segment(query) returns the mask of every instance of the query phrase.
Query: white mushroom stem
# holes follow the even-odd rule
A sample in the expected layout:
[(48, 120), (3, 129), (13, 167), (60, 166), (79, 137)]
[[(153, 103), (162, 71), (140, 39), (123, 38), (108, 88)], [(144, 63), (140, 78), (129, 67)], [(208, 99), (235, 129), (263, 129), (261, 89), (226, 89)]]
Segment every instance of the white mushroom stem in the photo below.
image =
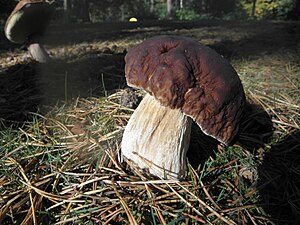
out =
[(33, 59), (41, 63), (46, 63), (50, 58), (46, 50), (42, 44), (42, 38), (38, 35), (32, 35), (29, 40), (28, 45), (28, 50)]
[(123, 136), (121, 148), (121, 159), (123, 162), (123, 157), (133, 162), (139, 168), (148, 171), (152, 174), (161, 178), (174, 179), (179, 179), (183, 177), (186, 170), (186, 155), (189, 145), (192, 120), (177, 109), (171, 109), (163, 106), (152, 96), (147, 94), (132, 115), (125, 129)]

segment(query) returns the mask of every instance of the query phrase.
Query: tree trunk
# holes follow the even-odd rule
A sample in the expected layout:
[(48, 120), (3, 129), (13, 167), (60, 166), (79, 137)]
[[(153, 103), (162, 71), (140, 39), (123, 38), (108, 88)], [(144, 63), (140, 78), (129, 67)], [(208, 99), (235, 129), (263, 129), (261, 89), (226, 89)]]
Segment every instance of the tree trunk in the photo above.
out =
[(154, 13), (154, 4), (155, 4), (154, 0), (150, 0), (150, 9), (149, 10), (151, 14)]
[(175, 18), (175, 14), (174, 1), (172, 0), (167, 0), (167, 15), (168, 19), (173, 19)]
[(68, 11), (69, 7), (69, 0), (64, 0), (63, 4), (64, 10), (64, 11)]
[(256, 0), (253, 0), (252, 10), (251, 13), (251, 17), (254, 18), (255, 17), (256, 5)]
[(90, 21), (89, 6), (89, 0), (82, 0), (80, 1), (81, 3), (81, 18), (83, 22), (90, 22), (91, 20)]
[(180, 0), (179, 4), (179, 8), (182, 9), (183, 9), (184, 5), (183, 0)]
[(63, 19), (65, 23), (68, 23), (69, 21), (69, 16), (71, 7), (70, 0), (64, 0), (63, 4), (64, 12)]
[(86, 22), (90, 22), (89, 5), (90, 0), (73, 0), (72, 3), (73, 1), (72, 9), (72, 13), (76, 19), (76, 21)]

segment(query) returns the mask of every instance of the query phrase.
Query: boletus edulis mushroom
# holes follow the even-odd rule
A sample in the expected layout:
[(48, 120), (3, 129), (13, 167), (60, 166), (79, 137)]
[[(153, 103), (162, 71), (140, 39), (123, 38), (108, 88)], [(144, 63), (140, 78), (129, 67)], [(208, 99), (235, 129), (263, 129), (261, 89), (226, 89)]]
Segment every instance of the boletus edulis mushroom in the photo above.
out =
[(128, 86), (144, 89), (147, 93), (130, 118), (124, 132), (121, 147), (121, 160), (130, 160), (139, 168), (161, 178), (180, 179), (184, 177), (186, 170), (186, 154), (189, 146), (192, 121), (195, 121), (204, 133), (216, 139), (226, 145), (230, 145), (238, 133), (240, 121), (243, 115), (246, 100), (242, 84), (236, 72), (227, 60), (210, 48), (190, 38), (175, 36), (159, 36), (148, 39), (130, 50), (125, 57), (125, 74)]
[(4, 28), (7, 39), (12, 42), (21, 44), (26, 43), (29, 52), (33, 59), (39, 62), (44, 63), (49, 60), (49, 56), (43, 45), (43, 36), (50, 22), (52, 16), (55, 10), (54, 4), (54, 0), (20, 0), (11, 14), (7, 20)]

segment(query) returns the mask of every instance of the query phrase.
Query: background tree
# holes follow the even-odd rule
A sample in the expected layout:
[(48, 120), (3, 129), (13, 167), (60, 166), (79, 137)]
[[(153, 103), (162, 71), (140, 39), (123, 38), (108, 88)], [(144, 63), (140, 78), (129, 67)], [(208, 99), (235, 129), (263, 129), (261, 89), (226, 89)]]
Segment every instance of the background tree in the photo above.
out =
[(252, 4), (251, 17), (255, 17), (256, 5), (256, 0), (252, 0)]
[(69, 22), (69, 14), (71, 7), (71, 0), (63, 0), (63, 4), (64, 18), (64, 22)]
[(154, 13), (155, 1), (156, 0), (150, 0), (150, 6), (149, 10), (151, 14)]
[(92, 21), (90, 19), (89, 9), (90, 1), (88, 0), (77, 0), (76, 5), (77, 3), (77, 8), (79, 16), (79, 18), (80, 18), (82, 22), (88, 22)]
[(167, 18), (170, 19), (174, 19), (175, 15), (175, 11), (174, 0), (167, 0)]

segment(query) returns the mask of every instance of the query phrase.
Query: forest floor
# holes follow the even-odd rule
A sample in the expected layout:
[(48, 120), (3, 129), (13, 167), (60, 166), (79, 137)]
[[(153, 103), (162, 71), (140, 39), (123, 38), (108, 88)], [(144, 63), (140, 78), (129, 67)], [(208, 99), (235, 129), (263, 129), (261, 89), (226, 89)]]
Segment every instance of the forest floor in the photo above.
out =
[[(0, 224), (88, 224), (98, 223), (109, 224), (300, 224), (300, 218), (300, 46), (300, 23), (281, 21), (203, 21), (193, 22), (171, 21), (144, 21), (135, 23), (106, 23), (51, 25), (44, 42), (53, 60), (44, 65), (32, 62), (21, 46), (9, 43), (1, 32), (0, 39)], [(120, 105), (120, 99), (126, 85), (124, 75), (124, 57), (128, 49), (154, 35), (179, 35), (191, 37), (211, 47), (230, 61), (240, 76), (249, 102), (253, 104), (243, 125), (241, 137), (233, 147), (223, 147), (206, 139), (196, 129), (190, 147), (203, 151), (197, 164), (189, 158), (191, 165), (187, 179), (181, 182), (159, 180), (123, 166), (116, 159), (123, 131), (133, 110)]]

